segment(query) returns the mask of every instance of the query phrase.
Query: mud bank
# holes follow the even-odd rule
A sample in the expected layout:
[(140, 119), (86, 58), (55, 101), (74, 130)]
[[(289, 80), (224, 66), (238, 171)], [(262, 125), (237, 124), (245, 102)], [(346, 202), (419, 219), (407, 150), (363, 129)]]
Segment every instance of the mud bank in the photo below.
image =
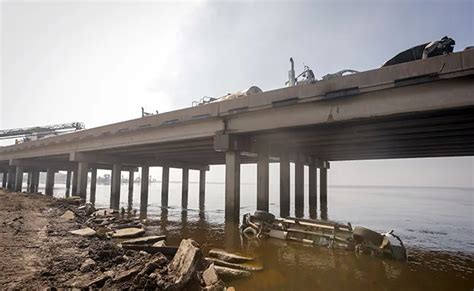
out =
[(112, 214), (108, 211), (97, 211), (90, 206), (79, 206), (78, 200), (68, 199), (57, 199), (37, 194), (10, 193), (0, 190), (0, 258), (0, 287), (9, 289), (28, 288), (112, 288), (129, 289), (142, 288), (162, 290), (230, 290), (219, 277), (220, 269), (211, 261), (205, 258), (198, 244), (191, 239), (183, 239), (178, 247), (166, 247), (164, 236), (142, 236), (147, 227), (136, 218), (124, 217), (124, 213)]

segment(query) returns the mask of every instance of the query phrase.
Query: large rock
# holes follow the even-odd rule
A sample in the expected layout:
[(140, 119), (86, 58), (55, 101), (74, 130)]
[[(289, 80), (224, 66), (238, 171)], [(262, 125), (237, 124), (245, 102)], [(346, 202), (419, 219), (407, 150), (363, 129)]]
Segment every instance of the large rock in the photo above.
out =
[(162, 241), (166, 239), (166, 236), (164, 235), (160, 235), (158, 236), (147, 236), (133, 239), (127, 240), (122, 242), (122, 244), (149, 244), (154, 243), (160, 241)]
[(96, 235), (96, 231), (88, 227), (85, 228), (77, 230), (70, 231), (71, 234), (77, 235), (85, 237), (89, 237), (94, 236)]
[(142, 228), (138, 228), (132, 227), (131, 228), (127, 228), (116, 230), (112, 235), (113, 238), (132, 238), (140, 236), (144, 234), (145, 232), (146, 231)]
[(230, 262), (238, 263), (245, 262), (254, 261), (254, 258), (252, 257), (240, 255), (238, 254), (230, 253), (220, 249), (211, 249), (209, 252), (209, 256), (218, 258), (219, 259), (223, 261)]
[(67, 210), (62, 216), (61, 214), (61, 218), (62, 218), (66, 220), (70, 221), (75, 219), (75, 215), (73, 211)]
[(172, 289), (180, 289), (184, 287), (192, 278), (196, 273), (202, 262), (203, 255), (197, 242), (191, 239), (183, 239), (181, 242), (177, 252), (174, 257), (169, 266), (170, 273), (174, 276)]
[(214, 264), (212, 264), (203, 272), (202, 277), (204, 282), (206, 286), (211, 286), (215, 284), (219, 281), (219, 278), (214, 267)]

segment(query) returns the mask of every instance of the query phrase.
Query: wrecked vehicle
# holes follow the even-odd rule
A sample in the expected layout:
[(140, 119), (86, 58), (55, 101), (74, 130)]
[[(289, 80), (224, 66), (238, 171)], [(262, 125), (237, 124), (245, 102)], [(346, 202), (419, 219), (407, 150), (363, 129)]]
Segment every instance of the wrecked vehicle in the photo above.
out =
[(436, 56), (452, 53), (454, 48), (455, 42), (452, 38), (446, 36), (438, 41), (434, 41), (415, 46), (406, 50), (401, 52), (383, 64), (382, 67), (390, 66), (392, 65), (404, 63)]
[(241, 232), (243, 237), (249, 240), (272, 238), (284, 240), (296, 241), (315, 246), (321, 246), (355, 251), (359, 253), (371, 254), (371, 255), (403, 261), (407, 260), (406, 250), (400, 238), (391, 231), (385, 234), (381, 234), (366, 228), (360, 227), (354, 227), (353, 229), (351, 224), (341, 224), (336, 222), (319, 220), (295, 218), (291, 217), (285, 218), (276, 218), (273, 214), (263, 211), (257, 211), (252, 215), (249, 213), (244, 215), (241, 228)]

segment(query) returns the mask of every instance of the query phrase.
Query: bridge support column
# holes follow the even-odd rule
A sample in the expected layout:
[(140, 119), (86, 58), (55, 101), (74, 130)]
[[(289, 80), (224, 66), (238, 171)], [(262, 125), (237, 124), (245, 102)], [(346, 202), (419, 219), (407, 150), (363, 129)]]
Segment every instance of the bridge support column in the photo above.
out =
[(163, 207), (168, 207), (169, 181), (169, 167), (163, 167), (162, 170), (162, 182), (161, 205)]
[(32, 177), (32, 171), (28, 171), (27, 176), (27, 184), (26, 191), (28, 194), (31, 185)]
[(309, 210), (310, 218), (317, 218), (317, 167), (312, 162), (309, 166)]
[(114, 209), (119, 210), (120, 206), (120, 196), (121, 176), (121, 165), (119, 164), (113, 164), (112, 170), (111, 181), (111, 189), (110, 204), (110, 208)]
[(225, 215), (226, 221), (239, 221), (240, 211), (240, 153), (236, 151), (226, 151), (226, 162), (225, 185), (226, 190), (225, 195)]
[(290, 213), (290, 166), (289, 157), (287, 153), (280, 156), (280, 217), (288, 217)]
[(200, 170), (199, 183), (199, 208), (200, 210), (204, 210), (205, 206), (205, 198), (206, 180), (206, 171), (204, 170)]
[(90, 192), (90, 203), (95, 204), (96, 198), (96, 194), (97, 176), (97, 170), (96, 168), (92, 168), (91, 171), (91, 175)]
[(34, 170), (33, 172), (32, 170), (32, 175), (31, 182), (30, 186), (28, 190), (29, 193), (36, 193), (38, 192), (39, 176), (40, 172), (38, 170)]
[(22, 191), (23, 177), (23, 171), (24, 171), (22, 166), (16, 166), (15, 177), (15, 186), (14, 190), (17, 192), (21, 192)]
[(66, 180), (66, 191), (65, 196), (68, 197), (70, 196), (71, 180), (71, 171), (69, 170), (67, 171)]
[(10, 167), (8, 171), (8, 175), (7, 188), (9, 191), (13, 191), (14, 190), (15, 176), (15, 169), (12, 167)]
[(142, 166), (141, 179), (141, 185), (140, 206), (140, 218), (146, 218), (147, 214), (148, 199), (149, 191), (149, 166)]
[(86, 201), (87, 193), (88, 170), (88, 166), (87, 162), (78, 162), (77, 173), (78, 171), (77, 188), (77, 193), (81, 198), (84, 201)]
[(295, 216), (298, 217), (303, 217), (304, 215), (304, 164), (297, 158), (296, 162), (295, 163)]
[(55, 176), (55, 169), (49, 168), (48, 167), (47, 172), (46, 178), (45, 193), (46, 195), (51, 196), (53, 195), (54, 184)]
[(182, 171), (182, 207), (183, 209), (187, 209), (188, 205), (188, 201), (189, 177), (189, 169), (187, 168), (183, 168)]
[(327, 195), (327, 169), (325, 168), (320, 168), (320, 198), (321, 218), (323, 219), (327, 219), (328, 217)]
[(133, 197), (134, 179), (134, 171), (129, 171), (129, 176), (128, 193), (128, 211), (131, 211), (133, 206)]
[(3, 172), (2, 177), (2, 188), (4, 188), (4, 190), (7, 186), (8, 174), (7, 172)]
[(257, 172), (257, 210), (269, 211), (269, 156), (268, 151), (263, 150), (258, 153)]
[(77, 195), (78, 191), (78, 172), (77, 168), (74, 170), (73, 171), (72, 188), (71, 194), (74, 196)]

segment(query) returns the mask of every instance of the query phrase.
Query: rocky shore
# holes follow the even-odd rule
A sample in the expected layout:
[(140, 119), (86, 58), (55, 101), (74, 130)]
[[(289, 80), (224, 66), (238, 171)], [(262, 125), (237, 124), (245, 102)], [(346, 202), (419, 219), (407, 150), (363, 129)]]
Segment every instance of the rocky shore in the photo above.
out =
[(0, 230), (1, 234), (0, 243), (0, 285), (7, 289), (29, 288), (75, 288), (84, 289), (93, 288), (176, 290), (234, 290), (228, 283), (237, 278), (244, 278), (262, 269), (245, 264), (254, 258), (228, 253), (223, 250), (211, 250), (206, 258), (198, 243), (190, 238), (183, 238), (179, 246), (166, 246), (166, 236), (147, 232), (146, 222), (128, 214), (107, 209), (96, 209), (90, 204), (82, 205), (77, 198), (57, 199), (38, 194), (10, 193), (0, 190)]

